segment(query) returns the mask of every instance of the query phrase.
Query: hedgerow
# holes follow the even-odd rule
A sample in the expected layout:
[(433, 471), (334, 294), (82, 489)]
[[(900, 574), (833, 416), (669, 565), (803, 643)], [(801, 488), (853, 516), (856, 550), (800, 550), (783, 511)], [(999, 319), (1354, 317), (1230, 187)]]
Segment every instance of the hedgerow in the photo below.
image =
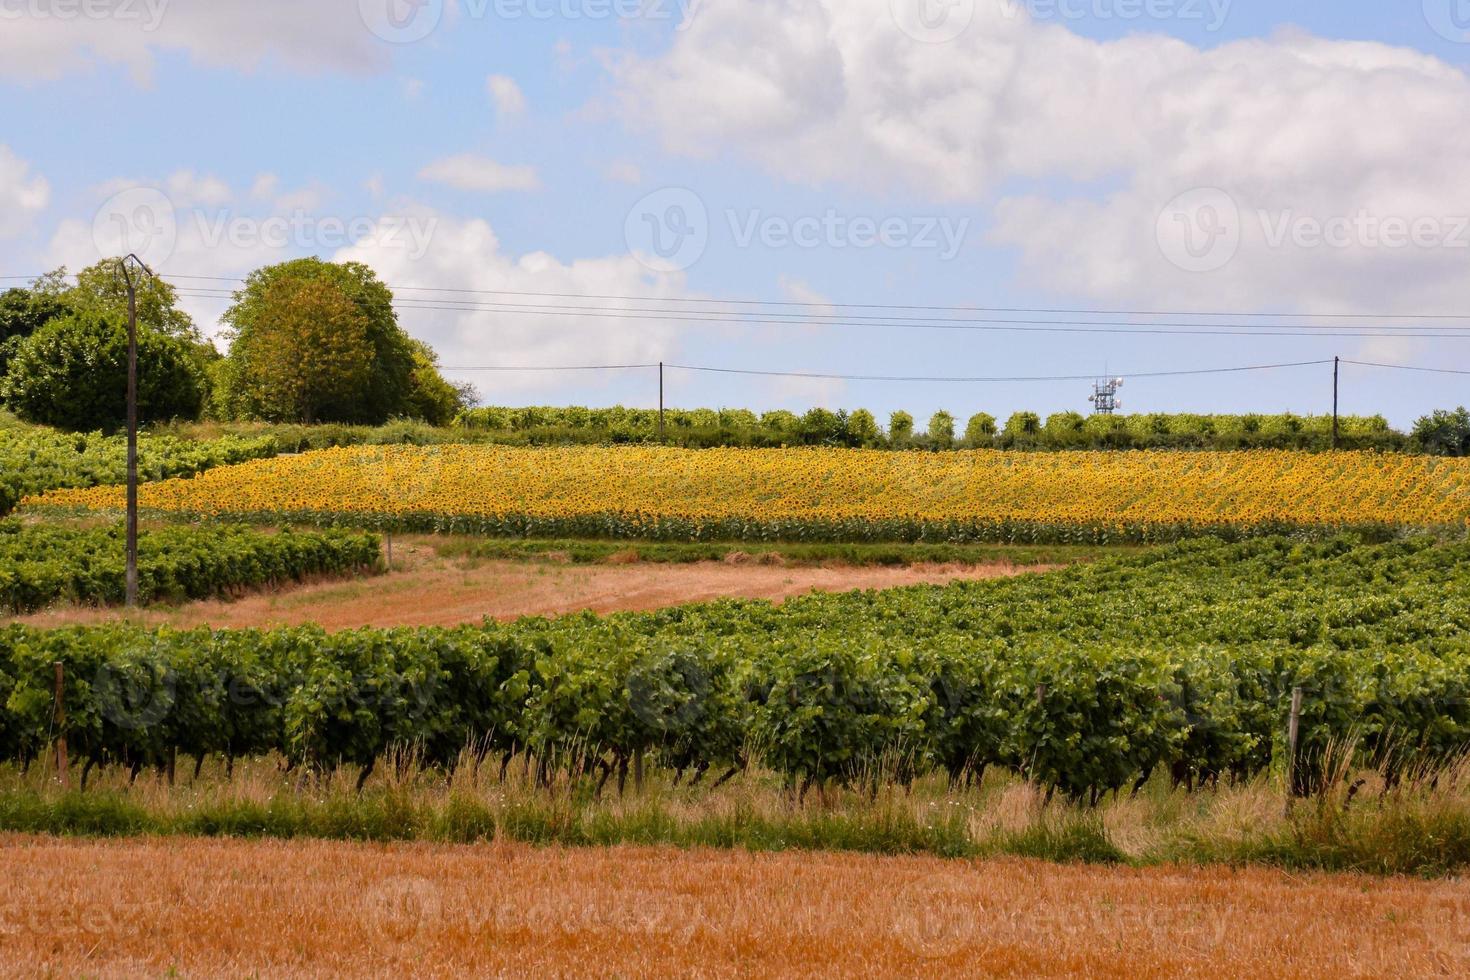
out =
[(796, 787), (908, 780), (936, 769), (958, 778), (987, 766), (1003, 766), (1073, 799), (1092, 800), (1163, 771), (1184, 782), (1248, 777), (1284, 765), (1284, 736), (1293, 687), (1303, 688), (1298, 789), (1320, 784), (1333, 746), (1354, 745), (1359, 760), (1395, 772), (1448, 759), (1470, 744), (1470, 544), (1416, 540), (1377, 545), (1270, 538), (1234, 543), (1195, 540), (1134, 557), (1012, 580), (802, 598), (783, 605), (728, 600), (647, 614), (583, 615), (451, 629), (393, 630), (153, 631), (124, 627), (38, 631), (16, 627), (0, 631), (0, 685), (11, 685), (0, 720), (5, 755), (34, 758), (51, 735), (53, 664), (61, 661), (69, 678), (66, 731), (70, 750), (92, 763), (160, 764), (170, 753), (237, 756), (276, 752), (309, 771), (370, 765), (396, 746), (413, 747), (426, 765), (451, 768), (467, 747), (485, 755), (529, 749), (542, 772), (625, 774), (631, 759), (698, 774), (738, 769), (757, 755)]
[[(271, 534), (243, 526), (173, 526), (143, 532), (139, 538), (139, 597), (142, 602), (181, 601), (228, 595), (243, 588), (276, 585), (321, 575), (374, 567), (379, 561), (379, 539), (371, 534), (336, 531)], [(122, 527), (81, 528), (0, 520), (0, 611), (27, 613), (61, 602), (103, 605), (119, 604), (125, 599), (125, 541)]]

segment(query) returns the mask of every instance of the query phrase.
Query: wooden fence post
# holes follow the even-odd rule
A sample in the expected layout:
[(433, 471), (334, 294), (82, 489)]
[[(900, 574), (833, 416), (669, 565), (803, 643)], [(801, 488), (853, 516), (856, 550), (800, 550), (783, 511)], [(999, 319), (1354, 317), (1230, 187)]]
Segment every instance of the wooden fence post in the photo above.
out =
[(1287, 761), (1286, 772), (1287, 794), (1287, 807), (1289, 812), (1292, 799), (1297, 795), (1297, 763), (1300, 721), (1304, 694), (1302, 686), (1293, 687), (1287, 737)]
[(64, 664), (58, 660), (54, 665), (54, 698), (53, 723), (56, 733), (55, 749), (57, 772), (61, 785), (65, 789), (69, 788), (69, 775), (65, 727), (64, 690)]

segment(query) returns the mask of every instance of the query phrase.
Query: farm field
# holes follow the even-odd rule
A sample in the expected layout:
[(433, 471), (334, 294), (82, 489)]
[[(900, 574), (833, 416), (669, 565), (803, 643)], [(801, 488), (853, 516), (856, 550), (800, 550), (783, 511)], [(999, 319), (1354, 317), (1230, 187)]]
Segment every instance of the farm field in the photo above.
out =
[[(1461, 532), (1470, 524), (1470, 460), (1359, 453), (1314, 454), (1279, 451), (1006, 454), (1001, 452), (901, 453), (830, 449), (698, 451), (644, 447), (530, 449), (480, 446), (340, 448), (247, 463), (143, 487), (142, 506), (150, 512), (185, 517), (353, 525), (373, 528), (533, 537), (644, 538), (674, 540), (1113, 542), (1170, 540), (1210, 532), (1233, 535), (1299, 529), (1392, 531), (1404, 528), (1451, 528)], [(120, 487), (56, 490), (26, 502), (41, 511), (115, 511), (123, 505)]]
[(981, 973), (998, 976), (1452, 976), (1470, 971), (1470, 902), (1461, 883), (1288, 874), (1265, 869), (1111, 869), (1017, 861), (962, 862), (931, 859), (636, 848), (542, 850), (511, 844), (463, 846), (234, 841), (88, 840), (0, 837), (0, 934), (7, 971), (15, 975), (253, 975), (295, 977), (359, 975), (588, 974), (713, 976), (924, 976)]
[[(735, 552), (734, 560), (674, 564), (631, 561), (628, 553), (613, 552), (611, 561), (575, 565), (560, 559), (558, 550), (545, 560), (454, 558), (456, 551), (474, 551), (473, 542), (417, 536), (396, 539), (392, 573), (345, 581), (321, 581), (291, 588), (133, 611), (76, 605), (60, 606), (15, 617), (14, 623), (44, 628), (125, 621), (152, 626), (242, 628), (315, 624), (329, 630), (366, 627), (447, 626), (585, 611), (601, 614), (650, 610), (723, 598), (782, 600), (815, 591), (836, 592), (976, 580), (1050, 570), (1055, 564), (1017, 564), (1002, 555), (984, 564), (939, 564), (856, 566), (841, 564), (787, 566)], [(1060, 549), (1052, 558), (1072, 557)]]
[(151, 631), (134, 627), (0, 631), (0, 682), (10, 687), (0, 729), (8, 757), (36, 758), (52, 729), (53, 664), (86, 683), (69, 694), (68, 740), (77, 758), (108, 767), (161, 765), (168, 755), (248, 757), (276, 752), (310, 772), (371, 768), (396, 746), (412, 746), (429, 767), (451, 768), (470, 744), (494, 755), (530, 750), (541, 778), (624, 784), (632, 762), (669, 774), (737, 772), (757, 760), (795, 790), (906, 784), (932, 773), (962, 778), (1002, 770), (1084, 804), (1147, 779), (1246, 781), (1284, 771), (1286, 723), (1294, 688), (1303, 693), (1295, 788), (1331, 786), (1334, 751), (1389, 781), (1457, 759), (1470, 728), (1465, 661), (1467, 544), (1421, 539), (1387, 544), (1260, 538), (1238, 543), (1188, 542), (1045, 574), (876, 592), (804, 596), (782, 604), (730, 601), (603, 618), (583, 614), (447, 630)]

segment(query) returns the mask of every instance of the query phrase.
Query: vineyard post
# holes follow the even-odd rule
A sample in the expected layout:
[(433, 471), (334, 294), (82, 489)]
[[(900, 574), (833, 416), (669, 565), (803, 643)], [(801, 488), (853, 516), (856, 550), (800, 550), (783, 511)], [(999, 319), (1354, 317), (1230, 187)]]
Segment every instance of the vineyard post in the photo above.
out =
[(128, 294), (128, 333), (126, 399), (127, 432), (126, 541), (125, 602), (128, 609), (136, 608), (138, 599), (138, 463), (137, 454), (138, 420), (137, 359), (138, 355), (136, 283), (128, 265), (130, 259), (153, 279), (153, 273), (136, 254), (130, 254), (119, 261)]
[(1296, 774), (1300, 721), (1303, 702), (1303, 687), (1295, 686), (1292, 692), (1291, 708), (1288, 725), (1286, 778), (1287, 788), (1287, 807), (1289, 811), (1292, 798), (1297, 794)]
[(1335, 452), (1339, 447), (1339, 390), (1340, 368), (1340, 357), (1334, 357), (1333, 386), (1332, 448)]
[(65, 733), (64, 684), (64, 665), (60, 660), (53, 663), (54, 671), (54, 694), (53, 723), (56, 733), (55, 747), (57, 771), (61, 786), (65, 789), (69, 788), (69, 777), (66, 738)]

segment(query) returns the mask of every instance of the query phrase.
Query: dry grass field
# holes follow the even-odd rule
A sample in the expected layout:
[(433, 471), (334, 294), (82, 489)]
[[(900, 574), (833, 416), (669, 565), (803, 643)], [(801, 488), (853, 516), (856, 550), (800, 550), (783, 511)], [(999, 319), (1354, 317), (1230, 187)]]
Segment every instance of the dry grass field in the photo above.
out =
[(455, 846), (133, 839), (107, 842), (0, 837), (0, 954), (7, 975), (88, 976), (596, 975), (767, 976), (825, 975), (1170, 976), (1463, 976), (1470, 971), (1470, 891), (1463, 882), (1290, 875), (1274, 870), (1189, 869), (1118, 870), (1017, 861), (949, 862), (935, 859), (621, 848), (565, 850), (510, 845)]
[(158, 626), (236, 628), (316, 624), (330, 630), (364, 627), (449, 626), (532, 615), (553, 615), (588, 610), (601, 614), (645, 610), (728, 597), (780, 600), (815, 591), (836, 592), (990, 578), (1050, 570), (1048, 565), (1017, 566), (1005, 561), (981, 565), (918, 565), (910, 567), (790, 567), (752, 562), (705, 562), (685, 565), (620, 563), (577, 565), (542, 562), (465, 560), (437, 555), (432, 538), (415, 537), (397, 542), (394, 572), (365, 579), (323, 581), (274, 592), (257, 592), (238, 599), (201, 601), (177, 607), (154, 607), (128, 617), (121, 609), (64, 607), (17, 618), (17, 622), (42, 628), (130, 620)]

